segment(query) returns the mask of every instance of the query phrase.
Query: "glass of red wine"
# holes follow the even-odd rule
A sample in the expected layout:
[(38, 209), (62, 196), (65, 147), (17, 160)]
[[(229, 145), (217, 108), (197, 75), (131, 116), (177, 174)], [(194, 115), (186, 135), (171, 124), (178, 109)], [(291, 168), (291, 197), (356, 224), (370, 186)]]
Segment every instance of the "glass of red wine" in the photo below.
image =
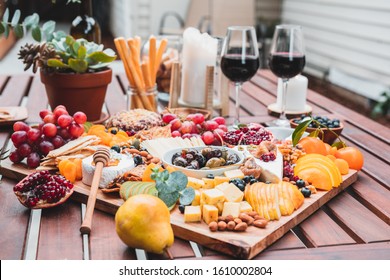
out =
[(254, 27), (250, 26), (232, 26), (228, 28), (227, 33), (223, 43), (221, 54), (221, 69), (224, 75), (231, 81), (235, 83), (236, 96), (235, 97), (235, 105), (236, 111), (234, 123), (236, 125), (240, 123), (240, 112), (239, 92), (240, 94), (242, 84), (252, 78), (256, 73), (260, 65), (259, 54), (257, 39)]
[(283, 86), (281, 108), (280, 118), (266, 124), (269, 126), (289, 127), (290, 125), (285, 113), (286, 109), (286, 98), (288, 83), (289, 79), (301, 73), (305, 65), (305, 52), (303, 40), (303, 34), (301, 26), (284, 24), (284, 25), (276, 25), (270, 52), (269, 61), (269, 66), (272, 72), (283, 81)]

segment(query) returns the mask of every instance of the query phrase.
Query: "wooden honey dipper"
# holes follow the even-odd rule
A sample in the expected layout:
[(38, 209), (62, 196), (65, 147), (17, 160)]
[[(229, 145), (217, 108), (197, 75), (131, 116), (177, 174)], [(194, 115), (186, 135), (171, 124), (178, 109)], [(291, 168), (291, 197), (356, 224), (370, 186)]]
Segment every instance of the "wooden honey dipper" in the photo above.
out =
[(93, 161), (95, 164), (95, 169), (91, 185), (90, 193), (88, 198), (86, 212), (84, 217), (83, 222), (80, 228), (80, 232), (83, 234), (88, 234), (91, 232), (92, 218), (95, 206), (96, 199), (98, 187), (102, 172), (103, 167), (107, 165), (109, 161), (110, 155), (109, 149), (104, 147), (99, 147), (93, 156)]

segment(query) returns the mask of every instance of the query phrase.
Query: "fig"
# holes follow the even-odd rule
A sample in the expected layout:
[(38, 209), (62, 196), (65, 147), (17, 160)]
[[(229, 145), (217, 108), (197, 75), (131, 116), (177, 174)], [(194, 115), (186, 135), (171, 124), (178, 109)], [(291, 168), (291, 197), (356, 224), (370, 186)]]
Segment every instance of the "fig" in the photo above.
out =
[(63, 203), (73, 194), (73, 184), (61, 175), (52, 175), (47, 171), (38, 171), (29, 175), (14, 186), (14, 192), (21, 204), (28, 208), (35, 209), (40, 209), (52, 207)]

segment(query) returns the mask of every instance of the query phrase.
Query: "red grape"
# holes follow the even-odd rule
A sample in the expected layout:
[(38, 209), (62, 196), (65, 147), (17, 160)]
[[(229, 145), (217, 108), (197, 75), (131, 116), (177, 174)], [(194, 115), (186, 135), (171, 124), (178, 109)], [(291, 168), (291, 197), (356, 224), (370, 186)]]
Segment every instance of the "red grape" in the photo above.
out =
[(69, 131), (70, 135), (74, 138), (78, 138), (80, 136), (84, 133), (84, 128), (83, 126), (73, 122), (69, 127)]
[(42, 120), (44, 119), (46, 115), (51, 114), (50, 110), (46, 109), (43, 110), (39, 112), (39, 116), (40, 116)]
[(228, 130), (227, 126), (225, 125), (219, 125), (218, 128), (219, 129), (223, 130), (225, 132), (229, 131)]
[(64, 145), (65, 143), (64, 139), (61, 136), (57, 135), (51, 140), (53, 141), (51, 141), (55, 149), (56, 149)]
[(57, 133), (60, 136), (65, 140), (70, 139), (71, 137), (71, 136), (68, 129), (66, 128), (62, 128), (58, 130)]
[(60, 115), (57, 120), (57, 124), (62, 128), (66, 128), (67, 127), (72, 123), (73, 119), (70, 115), (62, 114), (64, 115)]
[(183, 140), (184, 139), (188, 138), (189, 140), (192, 136), (192, 134), (188, 133), (184, 134), (182, 136)]
[(62, 115), (69, 115), (66, 109), (61, 107), (61, 108), (56, 107), (56, 108), (53, 112), (55, 119), (57, 119)]
[(12, 152), (11, 152), (9, 156), (9, 159), (14, 163), (18, 163), (22, 161), (23, 159), (19, 154), (17, 150), (16, 150)]
[(11, 135), (11, 139), (15, 147), (19, 147), (19, 146), (27, 141), (27, 132), (25, 131), (16, 131)]
[(32, 152), (29, 156), (28, 154), (27, 160), (27, 164), (29, 168), (35, 168), (39, 166), (40, 164), (40, 157), (38, 153), (34, 152)]
[(39, 130), (35, 128), (31, 128), (27, 133), (27, 137), (30, 142), (32, 143), (38, 140), (41, 135), (40, 130)]
[(46, 123), (42, 128), (42, 132), (45, 136), (50, 137), (54, 137), (57, 133), (57, 128), (54, 124), (50, 123)]
[(174, 130), (179, 130), (182, 124), (180, 120), (181, 119), (175, 119), (170, 122), (171, 126), (171, 132), (176, 131)]
[(207, 145), (209, 145), (213, 143), (215, 139), (213, 132), (209, 131), (207, 131), (203, 133), (202, 138), (203, 142)]
[(66, 107), (63, 105), (59, 105), (55, 107), (53, 111), (53, 112), (61, 108), (61, 109), (65, 109), (66, 111)]
[(174, 137), (180, 137), (181, 135), (181, 133), (180, 132), (176, 130), (177, 131), (172, 131), (171, 136)]
[(204, 115), (200, 113), (197, 113), (193, 115), (192, 120), (195, 124), (200, 124), (204, 122), (205, 120), (205, 119)]
[(56, 120), (55, 116), (52, 114), (51, 113), (47, 114), (43, 119), (43, 122), (46, 123), (50, 123), (55, 124)]
[(180, 128), (180, 132), (183, 134), (191, 133), (194, 125), (194, 123), (190, 121), (184, 121), (181, 126)]
[(211, 131), (216, 130), (214, 129), (218, 128), (219, 124), (215, 121), (214, 120), (210, 120), (205, 122), (205, 126), (206, 130)]
[(224, 117), (216, 117), (212, 119), (212, 120), (216, 122), (220, 125), (226, 125), (226, 121)]
[(87, 121), (87, 117), (85, 113), (79, 111), (77, 112), (73, 115), (74, 121), (78, 124), (83, 124)]
[(162, 121), (167, 124), (168, 124), (173, 120), (177, 118), (177, 115), (169, 113), (167, 113), (162, 116)]
[(45, 156), (52, 150), (54, 150), (54, 145), (50, 142), (46, 140), (42, 141), (39, 145), (39, 149), (41, 153)]
[(20, 145), (17, 150), (18, 154), (23, 158), (28, 156), (32, 151), (32, 149), (30, 145), (26, 143), (24, 143)]
[(21, 121), (18, 121), (13, 124), (13, 130), (16, 131), (23, 131), (21, 130), (28, 132), (30, 129), (30, 127), (25, 123)]

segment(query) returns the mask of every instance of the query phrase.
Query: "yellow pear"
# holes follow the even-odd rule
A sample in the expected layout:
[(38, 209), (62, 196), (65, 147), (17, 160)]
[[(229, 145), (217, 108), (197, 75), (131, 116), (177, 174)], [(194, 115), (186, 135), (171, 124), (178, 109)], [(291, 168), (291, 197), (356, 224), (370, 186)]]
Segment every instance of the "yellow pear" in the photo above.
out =
[(116, 231), (121, 240), (129, 247), (143, 249), (149, 252), (161, 254), (165, 249), (173, 244), (174, 240), (174, 236), (172, 228), (170, 224), (170, 213), (167, 207), (163, 201), (157, 197), (146, 194), (141, 194), (130, 197), (124, 204), (120, 206), (115, 216)]

